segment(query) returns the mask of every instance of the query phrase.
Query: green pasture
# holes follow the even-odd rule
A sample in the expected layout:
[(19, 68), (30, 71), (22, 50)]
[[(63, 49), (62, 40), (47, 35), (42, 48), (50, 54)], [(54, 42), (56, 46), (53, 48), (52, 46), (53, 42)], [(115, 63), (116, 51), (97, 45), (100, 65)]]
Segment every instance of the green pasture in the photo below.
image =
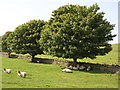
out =
[[(83, 58), (85, 59), (78, 59), (78, 62), (85, 62), (94, 63), (107, 64), (111, 64), (109, 65), (114, 64), (119, 64), (120, 66), (120, 63), (118, 63), (118, 57), (119, 59), (118, 53), (119, 55), (120, 51), (118, 47), (120, 46), (120, 44), (113, 44), (112, 47), (113, 48), (111, 52), (110, 52), (104, 56), (97, 56), (97, 58), (95, 59)], [(61, 58), (53, 57), (50, 55), (38, 55), (35, 57), (42, 58), (46, 58), (53, 59), (64, 60), (73, 61), (73, 59), (65, 59)]]
[[(35, 63), (31, 63), (25, 60), (13, 58), (10, 58), (2, 57), (2, 68), (8, 68), (12, 69), (12, 73), (10, 74), (8, 74), (2, 71), (2, 88), (117, 88), (118, 86), (118, 74), (112, 74), (98, 73), (94, 73), (79, 71), (73, 71), (73, 73), (69, 73), (61, 72), (62, 69), (63, 68), (57, 65), (49, 64)], [(16, 72), (16, 70), (18, 70), (23, 71), (28, 73), (28, 76), (25, 78), (19, 77)]]
[[(12, 69), (12, 73), (10, 74), (4, 73), (1, 69), (2, 73), (2, 87), (5, 88), (117, 88), (118, 86), (118, 75), (116, 74), (96, 73), (94, 73), (79, 71), (73, 71), (73, 73), (65, 73), (60, 71), (63, 69), (63, 68), (57, 65), (48, 64), (36, 63), (31, 63), (25, 60), (15, 58), (11, 58), (1, 57), (0, 58), (2, 58), (2, 68), (8, 68)], [(80, 60), (82, 59), (78, 59), (78, 61), (85, 62), (99, 63), (112, 64), (118, 64), (118, 60), (119, 56), (118, 55), (120, 50), (118, 48), (119, 45), (118, 44), (114, 44), (113, 46), (112, 44), (113, 49), (111, 52), (104, 56), (99, 56), (95, 59), (92, 60), (87, 58), (87, 59)], [(72, 59), (65, 59), (61, 58), (53, 57), (49, 55), (37, 55), (36, 57), (46, 58), (53, 59), (67, 60), (72, 61)], [(28, 76), (25, 78), (19, 77), (16, 72), (17, 70), (24, 71), (28, 73)]]

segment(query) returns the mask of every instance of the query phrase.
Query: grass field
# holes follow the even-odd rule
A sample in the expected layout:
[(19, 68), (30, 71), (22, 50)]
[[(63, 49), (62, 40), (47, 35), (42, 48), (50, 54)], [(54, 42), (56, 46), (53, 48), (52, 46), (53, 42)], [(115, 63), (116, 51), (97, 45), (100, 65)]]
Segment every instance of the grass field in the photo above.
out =
[[(94, 73), (78, 71), (73, 71), (73, 73), (67, 73), (61, 72), (62, 68), (57, 65), (48, 64), (32, 63), (29, 62), (25, 60), (19, 59), (2, 57), (2, 68), (10, 68), (12, 69), (12, 73), (11, 74), (7, 74), (2, 71), (2, 87), (5, 88), (117, 88), (118, 86), (118, 75), (116, 74)], [(99, 56), (95, 59), (91, 60), (92, 59), (82, 59), (84, 60), (78, 59), (78, 61), (85, 62), (99, 63), (112, 64), (118, 64), (118, 55), (120, 51), (118, 48), (119, 45), (120, 47), (120, 44), (115, 44), (111, 46), (113, 46), (113, 50), (110, 53), (105, 56)], [(53, 57), (49, 55), (38, 55), (35, 57), (47, 58), (54, 59), (67, 60), (72, 61), (72, 59), (65, 59), (61, 58)], [(24, 71), (28, 73), (28, 75), (26, 78), (22, 78), (18, 76), (16, 72), (18, 70)]]
[[(10, 74), (4, 73), (2, 70), (2, 87), (5, 88), (117, 88), (118, 86), (118, 76), (117, 74), (113, 74), (97, 73), (93, 73), (78, 71), (73, 71), (73, 73), (67, 73), (61, 72), (62, 68), (57, 65), (48, 64), (32, 63), (29, 62), (24, 60), (12, 58), (8, 59), (10, 58), (3, 57), (2, 60), (2, 68), (10, 68), (12, 69), (12, 73)], [(19, 77), (16, 72), (16, 70), (19, 70), (24, 71), (28, 73), (28, 76), (25, 78)]]
[[(113, 47), (112, 51), (107, 54), (108, 55), (102, 56), (97, 56), (97, 58), (95, 59), (91, 59), (87, 58), (83, 59), (78, 59), (78, 62), (85, 62), (94, 63), (107, 64), (111, 64), (109, 65), (114, 64), (119, 64), (120, 66), (120, 63), (118, 63), (118, 56), (120, 59), (120, 56), (117, 55), (120, 54), (120, 51), (118, 47), (120, 47), (120, 44), (113, 44), (112, 47)], [(40, 58), (38, 57), (43, 58), (55, 59), (64, 60), (73, 61), (73, 59), (65, 59), (61, 58), (53, 57), (49, 55), (38, 55), (36, 57)]]

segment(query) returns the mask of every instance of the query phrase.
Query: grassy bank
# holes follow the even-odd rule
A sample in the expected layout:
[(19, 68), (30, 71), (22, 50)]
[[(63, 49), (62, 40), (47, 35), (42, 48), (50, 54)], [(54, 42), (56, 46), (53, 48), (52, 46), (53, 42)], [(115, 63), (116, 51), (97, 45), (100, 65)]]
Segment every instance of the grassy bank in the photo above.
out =
[[(61, 72), (62, 68), (57, 65), (47, 64), (34, 63), (30, 63), (24, 60), (12, 58), (11, 59), (4, 57), (2, 59), (2, 68), (10, 68), (12, 69), (12, 73), (11, 74), (7, 74), (2, 71), (2, 87), (5, 88), (117, 88), (118, 86), (118, 79), (117, 74), (113, 74), (97, 73), (93, 73), (78, 71), (73, 71), (73, 73), (67, 73)], [(28, 76), (25, 78), (18, 77), (16, 70), (19, 70), (24, 71), (28, 73)]]

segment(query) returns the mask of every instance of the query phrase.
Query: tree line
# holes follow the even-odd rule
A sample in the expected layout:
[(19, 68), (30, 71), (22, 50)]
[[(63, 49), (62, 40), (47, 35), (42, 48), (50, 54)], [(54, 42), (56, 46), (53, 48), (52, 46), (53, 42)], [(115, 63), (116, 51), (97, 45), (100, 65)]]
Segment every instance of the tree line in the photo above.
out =
[(34, 62), (35, 55), (40, 54), (46, 54), (59, 57), (66, 58), (73, 58), (74, 61), (77, 62), (77, 59), (89, 58), (93, 59), (97, 57), (95, 56), (101, 55), (105, 55), (112, 50), (111, 44), (109, 44), (109, 41), (113, 40), (113, 37), (117, 36), (112, 34), (111, 32), (115, 26), (114, 24), (110, 24), (110, 22), (105, 19), (104, 18), (104, 12), (99, 12), (100, 8), (97, 4), (93, 4), (93, 5), (89, 7), (85, 6), (75, 5), (69, 4), (71, 5), (65, 5), (60, 7), (52, 12), (52, 16), (48, 21), (40, 20), (30, 20), (30, 21), (16, 27), (14, 31), (12, 32), (9, 31), (5, 33), (2, 37), (2, 51), (4, 52), (8, 52), (8, 53), (10, 57), (11, 52), (14, 52), (18, 54), (29, 54), (33, 57), (32, 58), (31, 62)]

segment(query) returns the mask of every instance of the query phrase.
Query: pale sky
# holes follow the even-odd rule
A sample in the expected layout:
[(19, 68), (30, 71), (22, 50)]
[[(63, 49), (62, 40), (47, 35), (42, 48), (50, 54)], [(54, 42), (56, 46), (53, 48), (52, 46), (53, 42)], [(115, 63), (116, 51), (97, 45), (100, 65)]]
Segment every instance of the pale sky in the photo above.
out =
[(0, 36), (4, 34), (5, 32), (10, 31), (14, 31), (17, 26), (27, 22), (30, 20), (37, 19), (48, 21), (51, 16), (53, 10), (55, 10), (61, 6), (70, 4), (85, 5), (90, 6), (96, 3), (100, 6), (100, 11), (106, 12), (105, 13), (104, 19), (105, 18), (112, 24), (117, 24), (112, 32), (113, 34), (117, 34), (117, 38), (116, 36), (113, 41), (109, 42), (112, 44), (118, 43), (118, 2), (119, 0), (87, 0), (0, 0)]

